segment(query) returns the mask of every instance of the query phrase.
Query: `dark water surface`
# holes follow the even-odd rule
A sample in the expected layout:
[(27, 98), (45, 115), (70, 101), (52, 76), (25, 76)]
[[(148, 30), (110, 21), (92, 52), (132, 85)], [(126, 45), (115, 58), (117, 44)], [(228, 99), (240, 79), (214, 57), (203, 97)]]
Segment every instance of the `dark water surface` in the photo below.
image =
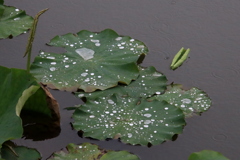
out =
[[(142, 66), (148, 66), (153, 65), (167, 76), (169, 83), (173, 82), (183, 84), (186, 88), (197, 87), (208, 93), (212, 100), (213, 104), (209, 111), (199, 116), (187, 119), (187, 124), (183, 131), (174, 142), (170, 141), (150, 148), (139, 146), (126, 145), (115, 140), (105, 141), (97, 141), (79, 137), (76, 131), (72, 130), (70, 125), (72, 112), (70, 112), (62, 109), (82, 102), (69, 93), (65, 92), (52, 91), (55, 98), (59, 101), (62, 120), (61, 123), (61, 132), (59, 136), (50, 140), (40, 141), (34, 141), (21, 139), (14, 141), (21, 145), (37, 148), (41, 153), (44, 159), (50, 156), (53, 152), (65, 147), (69, 143), (74, 143), (79, 144), (85, 142), (89, 142), (97, 144), (102, 148), (116, 150), (127, 150), (137, 155), (143, 160), (186, 160), (191, 153), (205, 149), (219, 151), (232, 160), (238, 160), (240, 156), (240, 82), (240, 0), (140, 0), (49, 0), (23, 0), (19, 1), (13, 0), (5, 0), (7, 5), (11, 5), (26, 10), (27, 14), (33, 16), (39, 11), (45, 8), (50, 8), (40, 19), (33, 48), (33, 58), (37, 55), (40, 50), (57, 52), (62, 53), (63, 49), (45, 46), (50, 39), (57, 35), (61, 35), (69, 32), (74, 33), (84, 29), (98, 32), (107, 28), (110, 28), (122, 35), (128, 35), (134, 38), (142, 41), (148, 46), (150, 51)], [(25, 49), (28, 33), (12, 39), (0, 40), (0, 46), (1, 54), (0, 65), (12, 68), (25, 68), (26, 59), (22, 59)], [(181, 47), (191, 48), (190, 57), (184, 65), (175, 71), (169, 69), (172, 58)]]

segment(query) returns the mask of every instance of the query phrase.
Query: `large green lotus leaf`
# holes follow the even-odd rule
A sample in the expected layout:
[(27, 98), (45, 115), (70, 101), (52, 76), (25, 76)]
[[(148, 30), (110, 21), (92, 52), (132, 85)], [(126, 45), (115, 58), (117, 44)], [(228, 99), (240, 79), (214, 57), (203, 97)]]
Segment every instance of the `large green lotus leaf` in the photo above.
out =
[(1, 98), (0, 105), (0, 148), (2, 147), (1, 146), (4, 141), (16, 138), (20, 138), (22, 135), (23, 130), (22, 129), (22, 125), (21, 120), (19, 116), (21, 110), (28, 98), (32, 95), (38, 90), (40, 86), (37, 83), (33, 77), (24, 70), (18, 69), (10, 69), (0, 66), (0, 73), (1, 77), (0, 82), (0, 100)]
[(82, 130), (85, 137), (89, 137), (101, 140), (105, 140), (107, 138), (115, 138), (113, 139), (121, 138), (121, 141), (125, 143), (145, 145), (149, 145), (147, 144), (150, 143), (154, 145), (159, 144), (166, 140), (172, 139), (173, 135), (181, 133), (184, 125), (185, 125), (184, 115), (180, 109), (164, 101), (156, 101), (149, 102), (145, 100), (139, 100), (135, 98), (127, 97), (122, 97), (115, 95), (111, 97), (102, 97), (95, 100), (89, 100), (83, 105), (76, 109), (73, 115), (74, 122), (73, 127), (77, 130)]
[(131, 97), (142, 97), (144, 98), (152, 96), (154, 94), (161, 94), (166, 88), (166, 80), (167, 82), (166, 76), (156, 71), (155, 67), (141, 68), (139, 66), (140, 72), (139, 78), (127, 85), (122, 85), (102, 91), (96, 91), (92, 93), (78, 92), (74, 93), (79, 97), (81, 98), (85, 97), (88, 99), (95, 99), (99, 97), (106, 97), (111, 95), (114, 93), (122, 96), (127, 95)]
[(2, 149), (1, 147), (1, 155), (3, 159), (8, 160), (37, 160), (41, 159), (40, 153), (34, 149), (29, 148), (22, 146), (17, 146), (11, 142), (5, 142), (3, 145)]
[(231, 160), (227, 158), (220, 153), (215, 151), (209, 150), (202, 150), (204, 151), (196, 152), (192, 153), (189, 157), (188, 160)]
[(3, 5), (3, 1), (0, 1), (0, 39), (2, 38), (6, 38), (10, 36), (12, 36), (14, 37), (20, 34), (25, 32), (32, 27), (33, 19), (31, 16), (26, 15), (25, 11), (18, 9), (17, 8)]
[(63, 47), (66, 49), (66, 53), (59, 54), (44, 52), (42, 51), (35, 59), (31, 67), (31, 73), (41, 82), (47, 85), (51, 88), (55, 89), (71, 91), (77, 91), (77, 89), (81, 89), (87, 92), (91, 92), (97, 89), (103, 90), (115, 86), (119, 83), (129, 84), (132, 79), (136, 79), (140, 73), (136, 64), (143, 59), (148, 50), (146, 46), (140, 41), (126, 37), (120, 36), (112, 30), (107, 29), (99, 33), (94, 33), (85, 30), (81, 31), (76, 34), (68, 34), (61, 36), (57, 36), (50, 41), (49, 45), (59, 47)]
[(135, 155), (128, 153), (130, 152), (124, 151), (110, 151), (108, 152), (101, 157), (100, 160), (139, 160), (139, 158)]
[(181, 85), (180, 85), (174, 84), (176, 85), (169, 85), (167, 90), (164, 94), (155, 96), (150, 99), (164, 100), (175, 106), (180, 108), (184, 113), (186, 118), (187, 117), (191, 117), (194, 113), (197, 114), (201, 114), (201, 113), (206, 111), (210, 108), (211, 104), (211, 100), (204, 91), (200, 90), (196, 88), (192, 88), (189, 90), (183, 90)]
[(50, 160), (90, 160), (97, 159), (97, 158), (101, 153), (101, 151), (99, 150), (97, 145), (93, 145), (89, 143), (84, 143), (81, 145), (76, 145), (71, 143), (67, 145), (67, 148), (68, 152), (64, 151), (57, 152), (52, 155), (52, 158), (48, 159)]

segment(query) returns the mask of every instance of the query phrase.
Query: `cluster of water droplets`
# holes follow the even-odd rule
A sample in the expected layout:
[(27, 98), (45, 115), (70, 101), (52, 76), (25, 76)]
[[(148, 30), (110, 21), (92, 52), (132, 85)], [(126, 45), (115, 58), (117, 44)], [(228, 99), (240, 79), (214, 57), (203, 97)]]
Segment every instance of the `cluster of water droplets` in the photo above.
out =
[(135, 104), (137, 104), (137, 99), (128, 97), (117, 97), (117, 98), (113, 96), (113, 98), (105, 97), (99, 98), (93, 101), (87, 101), (89, 102), (79, 109), (85, 112), (81, 112), (89, 116), (78, 115), (78, 118), (75, 117), (75, 123), (77, 123), (81, 130), (89, 132), (94, 135), (97, 132), (102, 134), (92, 138), (102, 139), (109, 138), (115, 138), (112, 136), (118, 134), (122, 141), (127, 143), (136, 144), (141, 143), (136, 141), (140, 139), (145, 141), (146, 146), (148, 142), (155, 143), (160, 143), (165, 140), (165, 137), (160, 134), (163, 133), (172, 135), (171, 126), (174, 125), (174, 116), (168, 115), (170, 108), (165, 106), (160, 106), (163, 104), (161, 102), (157, 102), (158, 105), (154, 104), (151, 102), (145, 102), (139, 106)]

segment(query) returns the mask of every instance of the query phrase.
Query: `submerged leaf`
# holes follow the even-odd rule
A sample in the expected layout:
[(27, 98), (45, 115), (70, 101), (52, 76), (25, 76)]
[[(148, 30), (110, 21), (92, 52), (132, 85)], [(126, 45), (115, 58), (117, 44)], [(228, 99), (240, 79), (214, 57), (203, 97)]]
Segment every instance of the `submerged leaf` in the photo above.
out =
[(189, 157), (188, 160), (231, 160), (227, 158), (220, 153), (215, 151), (207, 150), (202, 150), (204, 151), (196, 152), (192, 153)]
[(136, 97), (136, 98), (140, 97), (144, 98), (149, 97), (155, 94), (160, 94), (165, 91), (166, 87), (166, 80), (167, 82), (166, 76), (161, 73), (157, 72), (155, 68), (154, 67), (142, 68), (139, 67), (140, 73), (139, 77), (128, 85), (119, 85), (116, 87), (112, 88), (102, 91), (96, 91), (92, 93), (78, 92), (74, 94), (81, 98), (85, 97), (88, 99), (95, 99), (99, 97), (107, 97), (113, 94), (117, 94), (121, 96), (125, 96)]
[(30, 16), (26, 15), (25, 11), (18, 9), (17, 8), (3, 5), (3, 1), (1, 1), (0, 4), (0, 39), (3, 38), (8, 38), (6, 37), (12, 36), (14, 37), (20, 34), (26, 32), (29, 28), (30, 30), (33, 20), (34, 19)]
[(184, 113), (186, 117), (190, 117), (191, 116), (195, 113), (196, 114), (201, 114), (201, 113), (206, 111), (210, 108), (211, 104), (211, 100), (207, 95), (205, 92), (196, 88), (192, 88), (189, 90), (183, 90), (181, 85), (174, 84), (176, 85), (170, 85), (167, 90), (164, 94), (155, 96), (149, 99), (152, 99), (150, 100), (156, 99), (160, 101), (164, 100), (177, 107), (181, 109)]
[(189, 47), (188, 49), (185, 49), (182, 47), (179, 52), (175, 55), (173, 60), (171, 64), (171, 69), (174, 70), (183, 64), (183, 63), (187, 58), (190, 51)]
[(14, 143), (10, 142), (5, 142), (0, 150), (0, 153), (3, 159), (8, 160), (37, 160), (41, 159), (40, 153), (34, 149), (29, 148), (22, 146), (16, 146)]
[(126, 37), (119, 36), (117, 33), (109, 29), (107, 29), (99, 33), (93, 33), (85, 30), (81, 31), (76, 34), (68, 34), (61, 36), (57, 36), (50, 41), (49, 45), (60, 47), (64, 47), (67, 52), (60, 54), (42, 52), (36, 57), (34, 62), (31, 67), (31, 73), (41, 82), (47, 85), (51, 88), (55, 89), (71, 91), (76, 91), (80, 88), (86, 92), (91, 92), (98, 89), (103, 90), (117, 85), (118, 83), (129, 84), (132, 80), (137, 78), (139, 74), (139, 71), (136, 63), (141, 59), (140, 57), (147, 54), (148, 50), (142, 42)]
[(173, 135), (177, 134), (182, 133), (182, 129), (185, 124), (184, 116), (181, 110), (176, 107), (171, 105), (164, 101), (155, 101), (149, 102), (145, 100), (139, 100), (135, 98), (125, 97), (121, 97), (114, 95), (109, 98), (102, 97), (95, 100), (90, 100), (85, 104), (76, 109), (73, 115), (74, 122), (73, 126), (76, 130), (80, 130), (84, 131), (83, 136), (103, 140), (107, 138), (121, 138), (121, 141), (125, 143), (145, 145), (151, 144), (156, 145), (168, 140), (172, 139)]

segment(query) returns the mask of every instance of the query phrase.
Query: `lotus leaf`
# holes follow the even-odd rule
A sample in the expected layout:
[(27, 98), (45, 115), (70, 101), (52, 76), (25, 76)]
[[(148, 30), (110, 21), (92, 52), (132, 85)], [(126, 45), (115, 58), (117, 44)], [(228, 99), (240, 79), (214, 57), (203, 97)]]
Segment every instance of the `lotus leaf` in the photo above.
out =
[(67, 52), (62, 54), (50, 53), (41, 51), (39, 55), (35, 59), (31, 67), (31, 73), (41, 82), (47, 85), (51, 88), (55, 89), (71, 91), (76, 91), (80, 88), (86, 92), (91, 92), (97, 90), (104, 90), (111, 87), (116, 86), (119, 82), (125, 84), (129, 84), (132, 80), (138, 78), (139, 72), (137, 65), (143, 58), (148, 51), (147, 47), (140, 41), (125, 36), (120, 36), (112, 30), (107, 29), (99, 33), (94, 33), (85, 30), (81, 31), (76, 34), (68, 34), (61, 36), (57, 36), (50, 41), (49, 45), (59, 47), (64, 47)]
[(95, 159), (98, 160), (138, 160), (139, 158), (137, 156), (130, 153), (126, 151), (109, 151), (101, 149), (99, 149), (97, 145), (92, 144), (88, 143), (84, 143), (80, 145), (77, 145), (70, 143), (67, 147), (68, 152), (62, 151), (54, 153), (50, 159), (47, 160), (89, 160)]
[(135, 98), (127, 97), (122, 97), (115, 95), (109, 97), (102, 97), (95, 100), (89, 100), (83, 105), (76, 109), (73, 115), (74, 122), (73, 127), (77, 130), (82, 130), (85, 137), (89, 137), (101, 140), (105, 140), (107, 138), (115, 138), (113, 139), (121, 138), (121, 141), (125, 143), (145, 145), (151, 144), (156, 145), (168, 140), (172, 139), (173, 135), (177, 134), (182, 133), (183, 126), (185, 125), (184, 115), (182, 111), (178, 108), (164, 101), (156, 101), (149, 102), (144, 99), (140, 100)]
[(142, 97), (144, 98), (149, 97), (155, 94), (160, 94), (165, 91), (166, 87), (166, 80), (167, 82), (166, 76), (165, 76), (161, 73), (157, 72), (155, 68), (153, 67), (143, 68), (139, 67), (140, 73), (139, 77), (128, 85), (122, 85), (102, 91), (96, 91), (92, 93), (78, 92), (74, 93), (80, 98), (85, 97), (88, 99), (95, 99), (99, 97), (106, 97), (112, 95), (113, 93), (117, 94), (121, 96), (127, 95), (131, 97)]
[(0, 66), (0, 74), (2, 78), (0, 80), (0, 97), (2, 97), (0, 103), (0, 149), (3, 142), (9, 140), (19, 138), (22, 136), (23, 132), (22, 121), (20, 117), (20, 114), (23, 108), (29, 111), (36, 112), (47, 117), (50, 119), (54, 120), (54, 124), (59, 124), (59, 117), (58, 108), (57, 104), (53, 103), (49, 97), (50, 95), (46, 96), (46, 93), (36, 81), (34, 77), (25, 70), (12, 68), (12, 69)]
[(31, 16), (26, 15), (25, 11), (18, 9), (17, 8), (3, 5), (3, 1), (0, 1), (0, 39), (2, 38), (6, 38), (10, 36), (12, 36), (14, 37), (20, 34), (25, 32), (32, 27), (33, 19)]
[(196, 88), (192, 88), (189, 90), (183, 90), (181, 85), (174, 84), (176, 85), (169, 85), (167, 90), (164, 94), (155, 96), (151, 98), (151, 100), (154, 99), (161, 100), (159, 101), (164, 100), (175, 106), (180, 108), (184, 113), (186, 117), (191, 117), (194, 113), (197, 114), (201, 114), (201, 113), (206, 111), (210, 108), (211, 104), (211, 100), (210, 99), (205, 92)]
[(3, 159), (8, 160), (37, 160), (41, 159), (40, 153), (34, 149), (32, 149), (22, 146), (17, 146), (11, 142), (5, 142), (3, 145), (2, 149), (1, 147), (1, 154)]
[(93, 145), (89, 143), (84, 143), (81, 145), (76, 145), (71, 143), (69, 144), (68, 144), (66, 148), (67, 148), (68, 152), (64, 151), (57, 152), (52, 155), (52, 157), (48, 160), (86, 160), (97, 159), (97, 158), (101, 153), (101, 151), (99, 150), (97, 145)]
[(3, 142), (12, 139), (21, 137), (23, 132), (22, 127), (21, 119), (19, 116), (22, 108), (27, 99), (37, 91), (40, 87), (37, 83), (33, 77), (24, 70), (18, 69), (10, 69), (3, 67), (0, 66), (0, 73), (1, 77), (0, 82), (0, 97), (2, 97), (0, 103), (0, 149)]
[(113, 151), (109, 151), (109, 152), (103, 155), (100, 159), (101, 160), (139, 160), (139, 158), (135, 155), (128, 153), (130, 152), (124, 151), (117, 151), (119, 152)]
[(189, 156), (188, 160), (231, 160), (227, 158), (220, 153), (215, 151), (208, 150), (204, 150), (202, 151), (193, 153)]

